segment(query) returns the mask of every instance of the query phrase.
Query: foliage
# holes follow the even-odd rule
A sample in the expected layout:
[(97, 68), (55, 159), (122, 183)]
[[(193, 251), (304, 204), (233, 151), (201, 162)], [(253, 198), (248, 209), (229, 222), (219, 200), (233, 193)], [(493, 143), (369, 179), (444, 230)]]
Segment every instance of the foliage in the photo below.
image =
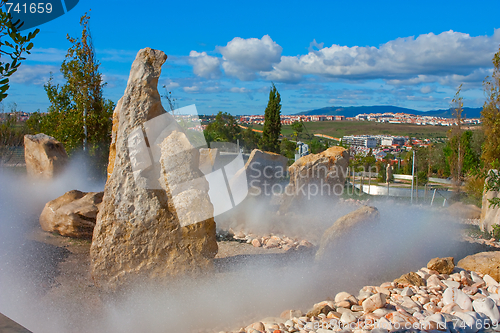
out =
[(465, 187), (465, 193), (467, 194), (469, 202), (479, 207), (483, 206), (482, 205), (482, 199), (485, 186), (485, 179), (482, 175), (475, 173), (470, 172), (466, 178), (464, 189)]
[(320, 140), (314, 139), (312, 140), (307, 142), (307, 143), (309, 147), (309, 152), (313, 154), (316, 154), (322, 152), (327, 149), (328, 149), (328, 144), (326, 143), (321, 142)]
[[(67, 52), (66, 57), (61, 66), (61, 71), (66, 82), (60, 88), (59, 84), (54, 84), (52, 76), (44, 87), (51, 104), (46, 115), (38, 114), (31, 115), (28, 125), (31, 129), (51, 135), (63, 143), (70, 154), (77, 151), (84, 150), (91, 158), (91, 167), (95, 168), (100, 174), (105, 175), (108, 158), (112, 123), (111, 119), (114, 106), (112, 101), (104, 99), (102, 90), (105, 84), (99, 71), (100, 64), (96, 59), (89, 27), (89, 16), (85, 13), (81, 18), (82, 34), (80, 39), (67, 36), (67, 38), (72, 45)], [(88, 130), (85, 134), (84, 126)]]
[[(485, 190), (488, 191), (494, 191), (499, 192), (500, 190), (500, 176), (498, 170), (490, 170), (486, 178), (485, 183)], [(500, 198), (496, 197), (495, 197), (491, 199), (488, 199), (490, 208), (492, 207), (494, 208), (500, 205)], [(497, 168), (498, 168), (498, 160), (497, 160), (492, 163), (492, 167)]]
[(279, 93), (273, 83), (270, 90), (268, 104), (265, 110), (264, 125), (261, 143), (261, 149), (279, 154), (280, 150), (279, 137), (281, 133), (281, 121), (280, 117), (281, 113), (281, 98)]
[(428, 178), (427, 171), (425, 170), (420, 170), (422, 171), (418, 171), (417, 174), (418, 184), (420, 185), (424, 185), (428, 183)]
[(9, 62), (0, 61), (0, 102), (8, 96), (6, 92), (9, 88), (9, 77), (16, 72), (24, 59), (23, 53), (29, 54), (33, 46), (32, 40), (33, 40), (40, 30), (38, 28), (26, 36), (22, 36), (19, 30), (24, 23), (19, 20), (13, 23), (11, 14), (3, 11), (2, 9), (7, 1), (5, 0), (0, 0), (0, 57), (5, 57), (10, 58)]
[(291, 141), (284, 137), (281, 141), (280, 150), (280, 154), (288, 158), (293, 160), (295, 157), (296, 147), (296, 143)]
[(235, 117), (228, 113), (222, 113), (220, 110), (214, 121), (208, 124), (204, 132), (205, 138), (207, 143), (214, 142), (229, 142), (236, 143), (241, 137), (241, 127), (239, 126)]
[(486, 165), (486, 167), (490, 167), (494, 160), (500, 160), (500, 47), (499, 50), (494, 56), (492, 60), (494, 67), (491, 77), (487, 77), (483, 83), (483, 86), (486, 97), (482, 112), (481, 111), (483, 125), (482, 125), (485, 136), (485, 140), (483, 146), (482, 159)]
[(459, 185), (463, 179), (463, 171), (464, 149), (461, 138), (462, 138), (462, 121), (463, 99), (460, 95), (462, 85), (460, 85), (452, 101), (452, 113), (456, 119), (456, 123), (448, 133), (449, 143), (448, 160), (450, 167), (451, 177), (452, 175), (457, 190), (459, 190)]
[(304, 129), (304, 123), (301, 121), (294, 121), (291, 125), (291, 127), (294, 133), (295, 139), (296, 140), (298, 140), (300, 136)]
[(241, 135), (243, 147), (248, 151), (258, 148), (259, 143), (261, 138), (260, 135), (253, 131), (251, 127), (248, 127), (247, 129), (243, 131)]
[(11, 108), (10, 114), (1, 114), (2, 118), (0, 120), (0, 164), (7, 163), (11, 160), (16, 149), (22, 149), (24, 139), (24, 135), (28, 133), (26, 126), (18, 121), (18, 115), (17, 106), (14, 102)]

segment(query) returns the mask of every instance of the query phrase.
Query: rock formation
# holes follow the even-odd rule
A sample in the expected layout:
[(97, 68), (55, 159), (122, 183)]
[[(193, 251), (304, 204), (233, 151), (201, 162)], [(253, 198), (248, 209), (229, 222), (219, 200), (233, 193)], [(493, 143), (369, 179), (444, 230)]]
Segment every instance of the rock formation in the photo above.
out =
[(320, 198), (327, 198), (331, 199), (340, 196), (343, 192), (349, 158), (348, 152), (344, 147), (334, 146), (318, 154), (312, 154), (304, 156), (298, 160), (289, 167), (290, 182), (285, 189), (283, 203), (279, 210), (281, 214), (292, 208), (300, 207), (303, 200), (312, 200)]
[(362, 206), (362, 207), (340, 218), (329, 228), (325, 231), (321, 239), (318, 251), (317, 251), (315, 259), (318, 261), (327, 258), (334, 248), (339, 245), (339, 241), (346, 238), (347, 235), (356, 231), (356, 228), (364, 227), (366, 223), (370, 223), (378, 221), (379, 215), (377, 208), (369, 206)]
[(288, 159), (282, 155), (270, 152), (263, 151), (258, 149), (254, 149), (245, 165), (247, 180), (249, 185), (250, 193), (266, 194), (267, 193), (271, 194), (271, 187), (285, 177), (287, 169), (287, 165)]
[(25, 135), (24, 137), (25, 157), (27, 172), (29, 176), (37, 178), (50, 179), (62, 172), (68, 161), (68, 157), (63, 145), (53, 137), (41, 133), (36, 135)]
[(92, 238), (93, 230), (95, 227), (99, 204), (102, 202), (103, 192), (93, 192), (87, 193), (76, 190), (72, 190), (46, 204), (40, 216), (39, 221), (43, 230), (50, 232), (55, 232), (61, 235), (76, 238)]
[(200, 148), (199, 153), (200, 153), (199, 168), (204, 174), (208, 174), (214, 171), (214, 167), (218, 158), (220, 154), (218, 149), (216, 148), (212, 149), (208, 148)]
[(457, 263), (457, 266), (467, 270), (471, 270), (483, 274), (487, 274), (494, 278), (496, 281), (500, 281), (500, 251), (493, 251), (491, 252), (483, 252), (468, 256), (464, 258)]
[[(500, 192), (489, 190), (491, 191), (486, 191), (483, 195), (482, 202), (482, 206), (480, 218), (480, 227), (482, 231), (491, 232), (493, 229), (493, 225), (500, 224), (500, 206), (495, 207), (491, 206), (489, 200), (496, 198), (500, 198)], [(486, 183), (489, 178), (487, 178), (485, 182)]]
[[(124, 96), (120, 99), (114, 111), (112, 141), (108, 170), (108, 180), (105, 187), (103, 202), (98, 215), (91, 248), (91, 273), (96, 285), (106, 291), (115, 291), (126, 285), (136, 282), (168, 281), (173, 277), (201, 272), (212, 267), (212, 259), (218, 251), (213, 216), (200, 221), (198, 217), (205, 214), (212, 209), (206, 190), (208, 186), (199, 169), (199, 154), (194, 153), (184, 134), (171, 115), (163, 109), (157, 87), (162, 65), (168, 57), (161, 51), (146, 48), (139, 51), (133, 63)], [(188, 215), (190, 209), (195, 212)]]
[(447, 210), (450, 215), (457, 218), (464, 219), (479, 219), (481, 215), (481, 208), (478, 207), (472, 204), (465, 204), (461, 202), (456, 202), (449, 206)]

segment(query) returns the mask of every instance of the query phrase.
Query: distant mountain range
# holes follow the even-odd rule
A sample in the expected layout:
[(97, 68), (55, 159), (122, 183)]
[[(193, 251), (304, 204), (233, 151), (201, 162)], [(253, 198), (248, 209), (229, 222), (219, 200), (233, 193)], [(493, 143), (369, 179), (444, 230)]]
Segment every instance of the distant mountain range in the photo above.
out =
[[(328, 107), (297, 113), (297, 115), (342, 115), (348, 117), (354, 117), (359, 114), (368, 113), (403, 113), (417, 115), (422, 115), (440, 117), (451, 118), (453, 117), (451, 109), (447, 109), (426, 111), (419, 111), (412, 109), (393, 106), (360, 106), (338, 107)], [(464, 107), (463, 110), (462, 117), (469, 118), (480, 118), (480, 113), (483, 108), (474, 108)]]

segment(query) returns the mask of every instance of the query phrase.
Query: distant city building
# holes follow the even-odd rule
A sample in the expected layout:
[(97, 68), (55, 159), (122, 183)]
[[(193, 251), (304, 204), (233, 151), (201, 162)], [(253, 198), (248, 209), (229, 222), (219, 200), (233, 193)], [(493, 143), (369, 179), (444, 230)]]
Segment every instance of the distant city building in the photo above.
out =
[(342, 141), (343, 145), (356, 146), (362, 146), (368, 148), (375, 148), (377, 145), (377, 138), (370, 136), (362, 135), (364, 136), (343, 136)]

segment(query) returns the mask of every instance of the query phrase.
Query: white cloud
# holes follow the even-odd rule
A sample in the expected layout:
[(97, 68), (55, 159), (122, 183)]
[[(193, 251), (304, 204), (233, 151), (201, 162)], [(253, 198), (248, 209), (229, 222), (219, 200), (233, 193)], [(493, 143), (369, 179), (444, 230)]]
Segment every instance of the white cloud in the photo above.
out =
[(427, 85), (425, 86), (423, 86), (420, 90), (420, 92), (424, 94), (428, 94), (434, 91), (435, 89), (434, 87)]
[(66, 54), (67, 50), (58, 49), (54, 48), (33, 48), (30, 52), (32, 53), (25, 56), (28, 62), (34, 61), (39, 62), (55, 62), (61, 64), (65, 59)]
[(421, 35), (417, 37), (400, 38), (388, 42), (378, 47), (351, 47), (334, 45), (300, 56), (282, 56), (280, 61), (267, 76), (273, 75), (285, 77), (283, 73), (287, 72), (296, 75), (316, 75), (331, 78), (362, 79), (385, 79), (392, 83), (397, 84), (402, 81), (407, 84), (411, 83), (434, 82), (438, 79), (451, 75), (467, 76), (479, 69), (491, 67), (491, 61), (500, 41), (500, 29), (496, 29), (492, 37), (485, 36), (473, 37), (467, 34), (451, 31), (444, 32), (438, 35), (432, 33)]
[(237, 87), (232, 87), (230, 90), (230, 92), (237, 93), (249, 93), (250, 91), (250, 90), (244, 87), (239, 88)]
[(227, 75), (234, 76), (244, 81), (256, 78), (256, 72), (265, 71), (272, 71), (273, 65), (280, 61), (281, 55), (283, 48), (273, 41), (269, 35), (265, 35), (261, 39), (253, 38), (245, 39), (237, 37), (230, 41), (226, 46), (217, 48), (223, 56), (223, 61), (222, 65)]
[(191, 51), (189, 57), (188, 61), (193, 67), (193, 72), (197, 75), (208, 79), (212, 79), (220, 77), (221, 73), (220, 66), (220, 59), (216, 57), (210, 56), (205, 52), (200, 53), (196, 51)]
[(14, 74), (10, 77), (10, 81), (14, 83), (31, 84), (38, 85), (42, 85), (48, 82), (51, 72), (56, 76), (59, 72), (59, 67), (54, 66), (50, 65), (34, 65), (21, 64), (21, 65)]
[(201, 89), (198, 86), (194, 85), (195, 86), (183, 87), (183, 90), (188, 93), (195, 93), (199, 91)]

